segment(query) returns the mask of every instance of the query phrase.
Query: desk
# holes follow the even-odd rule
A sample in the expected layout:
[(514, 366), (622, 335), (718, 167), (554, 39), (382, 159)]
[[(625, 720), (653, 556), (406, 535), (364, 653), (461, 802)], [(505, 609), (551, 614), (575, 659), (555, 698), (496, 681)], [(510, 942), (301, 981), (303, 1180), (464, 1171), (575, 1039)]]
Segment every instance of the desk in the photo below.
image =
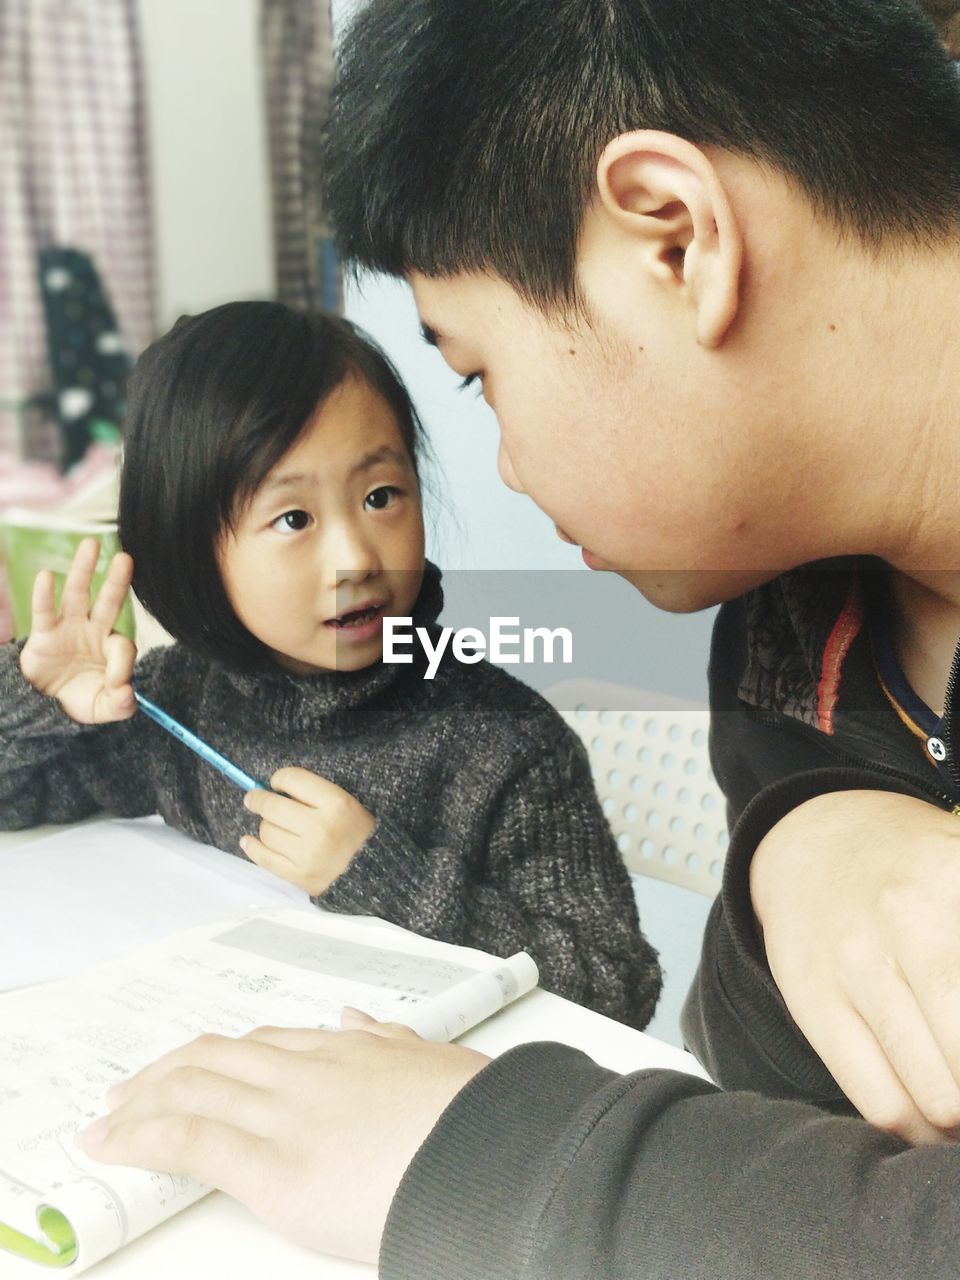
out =
[[(347, 1280), (375, 1275), (374, 1267), (328, 1258), (288, 1243), (257, 1222), (246, 1210), (221, 1193), (214, 1193), (82, 1274), (96, 1280), (245, 1280), (275, 1275), (286, 1280)], [(663, 1067), (705, 1075), (691, 1055), (556, 996), (537, 989), (463, 1037), (463, 1043), (494, 1056), (519, 1043), (544, 1039), (560, 1041), (583, 1049), (599, 1062), (618, 1071)], [(0, 1280), (38, 1280), (59, 1274), (0, 1255)], [(50, 828), (24, 833), (0, 833), (0, 902), (3, 898), (3, 852), (55, 829)]]

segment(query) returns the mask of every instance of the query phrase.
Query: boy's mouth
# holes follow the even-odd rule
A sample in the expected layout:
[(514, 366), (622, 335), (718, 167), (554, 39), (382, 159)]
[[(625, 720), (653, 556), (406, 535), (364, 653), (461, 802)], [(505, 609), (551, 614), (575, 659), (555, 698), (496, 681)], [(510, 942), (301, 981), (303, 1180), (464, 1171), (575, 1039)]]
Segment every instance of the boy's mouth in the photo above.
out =
[(383, 602), (375, 602), (364, 606), (346, 611), (327, 621), (326, 625), (339, 630), (346, 630), (363, 627), (382, 615), (386, 607)]

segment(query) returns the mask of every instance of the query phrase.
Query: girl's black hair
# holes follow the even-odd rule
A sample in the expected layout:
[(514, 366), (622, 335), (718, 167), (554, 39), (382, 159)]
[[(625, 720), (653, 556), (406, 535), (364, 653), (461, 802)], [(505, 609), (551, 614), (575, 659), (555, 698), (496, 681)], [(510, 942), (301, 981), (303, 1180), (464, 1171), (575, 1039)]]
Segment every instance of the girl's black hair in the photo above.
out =
[(216, 555), (219, 540), (268, 473), (298, 439), (308, 421), (330, 393), (350, 374), (367, 382), (391, 407), (419, 479), (418, 456), (424, 445), (423, 428), (400, 377), (380, 349), (347, 320), (325, 314), (296, 312), (278, 302), (234, 302), (183, 319), (142, 354), (129, 379), (119, 511), (120, 544), (134, 559), (134, 590), (146, 608), (174, 638), (207, 658), (241, 669), (263, 668), (270, 653), (237, 619), (224, 588)]

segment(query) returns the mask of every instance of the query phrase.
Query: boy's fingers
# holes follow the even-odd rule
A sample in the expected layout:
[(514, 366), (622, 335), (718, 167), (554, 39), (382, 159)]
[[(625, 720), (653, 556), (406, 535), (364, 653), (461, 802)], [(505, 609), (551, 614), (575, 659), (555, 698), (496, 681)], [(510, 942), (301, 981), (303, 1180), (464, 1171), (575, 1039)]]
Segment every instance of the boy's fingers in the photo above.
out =
[(248, 1203), (256, 1202), (257, 1180), (262, 1191), (264, 1170), (275, 1177), (273, 1144), (239, 1125), (225, 1123), (186, 1113), (176, 1113), (171, 1115), (157, 1114), (141, 1119), (107, 1118), (102, 1125), (93, 1126), (76, 1140), (89, 1156), (105, 1163), (128, 1164), (150, 1169), (164, 1169), (219, 1188)]
[(909, 954), (900, 958), (900, 966), (917, 1002), (926, 1023), (935, 1039), (955, 1081), (960, 1085), (960, 977), (956, 976), (957, 962), (954, 939), (950, 939), (950, 949), (933, 946), (931, 954), (919, 957)]
[[(920, 1008), (913, 993), (903, 980), (891, 972), (882, 985), (862, 984), (855, 994), (850, 992), (851, 1002), (871, 1029), (912, 1103), (920, 1112), (920, 1117), (944, 1138), (960, 1124), (960, 1089)], [(911, 1141), (928, 1141), (922, 1125), (914, 1134), (915, 1120), (910, 1120), (911, 1128), (907, 1135)]]
[(131, 556), (121, 552), (114, 556), (90, 612), (91, 619), (106, 630), (110, 630), (115, 624), (123, 606), (133, 576), (133, 562)]
[(34, 584), (31, 602), (31, 628), (34, 633), (53, 629), (57, 621), (55, 602), (53, 574), (48, 570), (43, 570), (37, 574)]
[(324, 1028), (312, 1028), (261, 1026), (246, 1033), (241, 1039), (275, 1047), (286, 1051), (318, 1053), (328, 1042), (332, 1032)]
[(85, 538), (78, 546), (65, 581), (61, 597), (61, 613), (63, 617), (85, 618), (89, 615), (90, 607), (89, 594), (91, 581), (99, 556), (99, 544), (95, 538)]
[(262, 1136), (268, 1136), (267, 1122), (263, 1112), (268, 1093), (263, 1087), (230, 1077), (197, 1064), (185, 1064), (156, 1079), (150, 1087), (133, 1091), (128, 1099), (111, 1110), (111, 1120), (117, 1123), (130, 1123), (155, 1116), (183, 1113), (226, 1124), (233, 1122), (238, 1107), (243, 1110), (247, 1131)]
[(241, 1041), (252, 1037), (239, 1038), (208, 1033), (171, 1051), (128, 1078), (112, 1086), (107, 1093), (107, 1103), (111, 1112), (131, 1100), (151, 1092), (172, 1072), (187, 1072), (197, 1067), (259, 1088), (269, 1088), (276, 1081), (277, 1056), (262, 1048), (241, 1047)]
[(867, 1121), (913, 1144), (924, 1144), (942, 1141), (943, 1137), (923, 1116), (898, 1077), (872, 1030), (854, 1010), (846, 1006), (831, 1020), (829, 1036), (815, 1037), (799, 1018), (798, 1023), (821, 1058), (830, 1063), (830, 1071), (842, 1091)]
[(345, 1006), (341, 1009), (340, 1026), (342, 1030), (367, 1030), (376, 1024), (376, 1019), (366, 1012), (351, 1006)]
[(341, 1012), (340, 1024), (342, 1030), (361, 1030), (388, 1039), (420, 1039), (416, 1032), (406, 1025), (399, 1023), (382, 1022), (365, 1012), (350, 1006), (344, 1006)]

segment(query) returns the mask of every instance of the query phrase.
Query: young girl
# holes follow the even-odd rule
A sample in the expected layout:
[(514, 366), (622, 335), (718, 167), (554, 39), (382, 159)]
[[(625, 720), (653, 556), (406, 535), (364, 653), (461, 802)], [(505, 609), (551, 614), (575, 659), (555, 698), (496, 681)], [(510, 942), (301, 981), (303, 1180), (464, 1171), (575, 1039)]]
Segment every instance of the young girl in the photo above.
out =
[[(434, 627), (442, 605), (439, 572), (426, 562), (417, 460), (422, 431), (406, 391), (384, 356), (345, 320), (297, 313), (274, 303), (233, 303), (181, 321), (142, 356), (131, 378), (120, 505), (122, 546), (94, 603), (88, 601), (97, 543), (81, 544), (56, 613), (50, 574), (37, 577), (31, 637), (0, 651), (0, 825), (7, 829), (74, 820), (104, 809), (129, 817), (156, 813), (194, 838), (245, 856), (307, 890), (319, 906), (340, 911), (375, 914), (423, 934), (505, 955), (526, 947), (536, 959), (544, 987), (642, 1028), (652, 1013), (660, 983), (655, 954), (640, 932), (630, 882), (598, 802), (582, 743), (540, 696), (493, 665), (444, 661), (433, 680), (425, 680), (422, 653), (410, 665), (382, 663), (382, 618), (412, 615), (415, 625)], [(136, 710), (132, 680), (140, 692), (271, 789), (243, 791)], [(136, 663), (133, 644), (111, 631), (131, 579), (143, 604), (178, 641)]]

